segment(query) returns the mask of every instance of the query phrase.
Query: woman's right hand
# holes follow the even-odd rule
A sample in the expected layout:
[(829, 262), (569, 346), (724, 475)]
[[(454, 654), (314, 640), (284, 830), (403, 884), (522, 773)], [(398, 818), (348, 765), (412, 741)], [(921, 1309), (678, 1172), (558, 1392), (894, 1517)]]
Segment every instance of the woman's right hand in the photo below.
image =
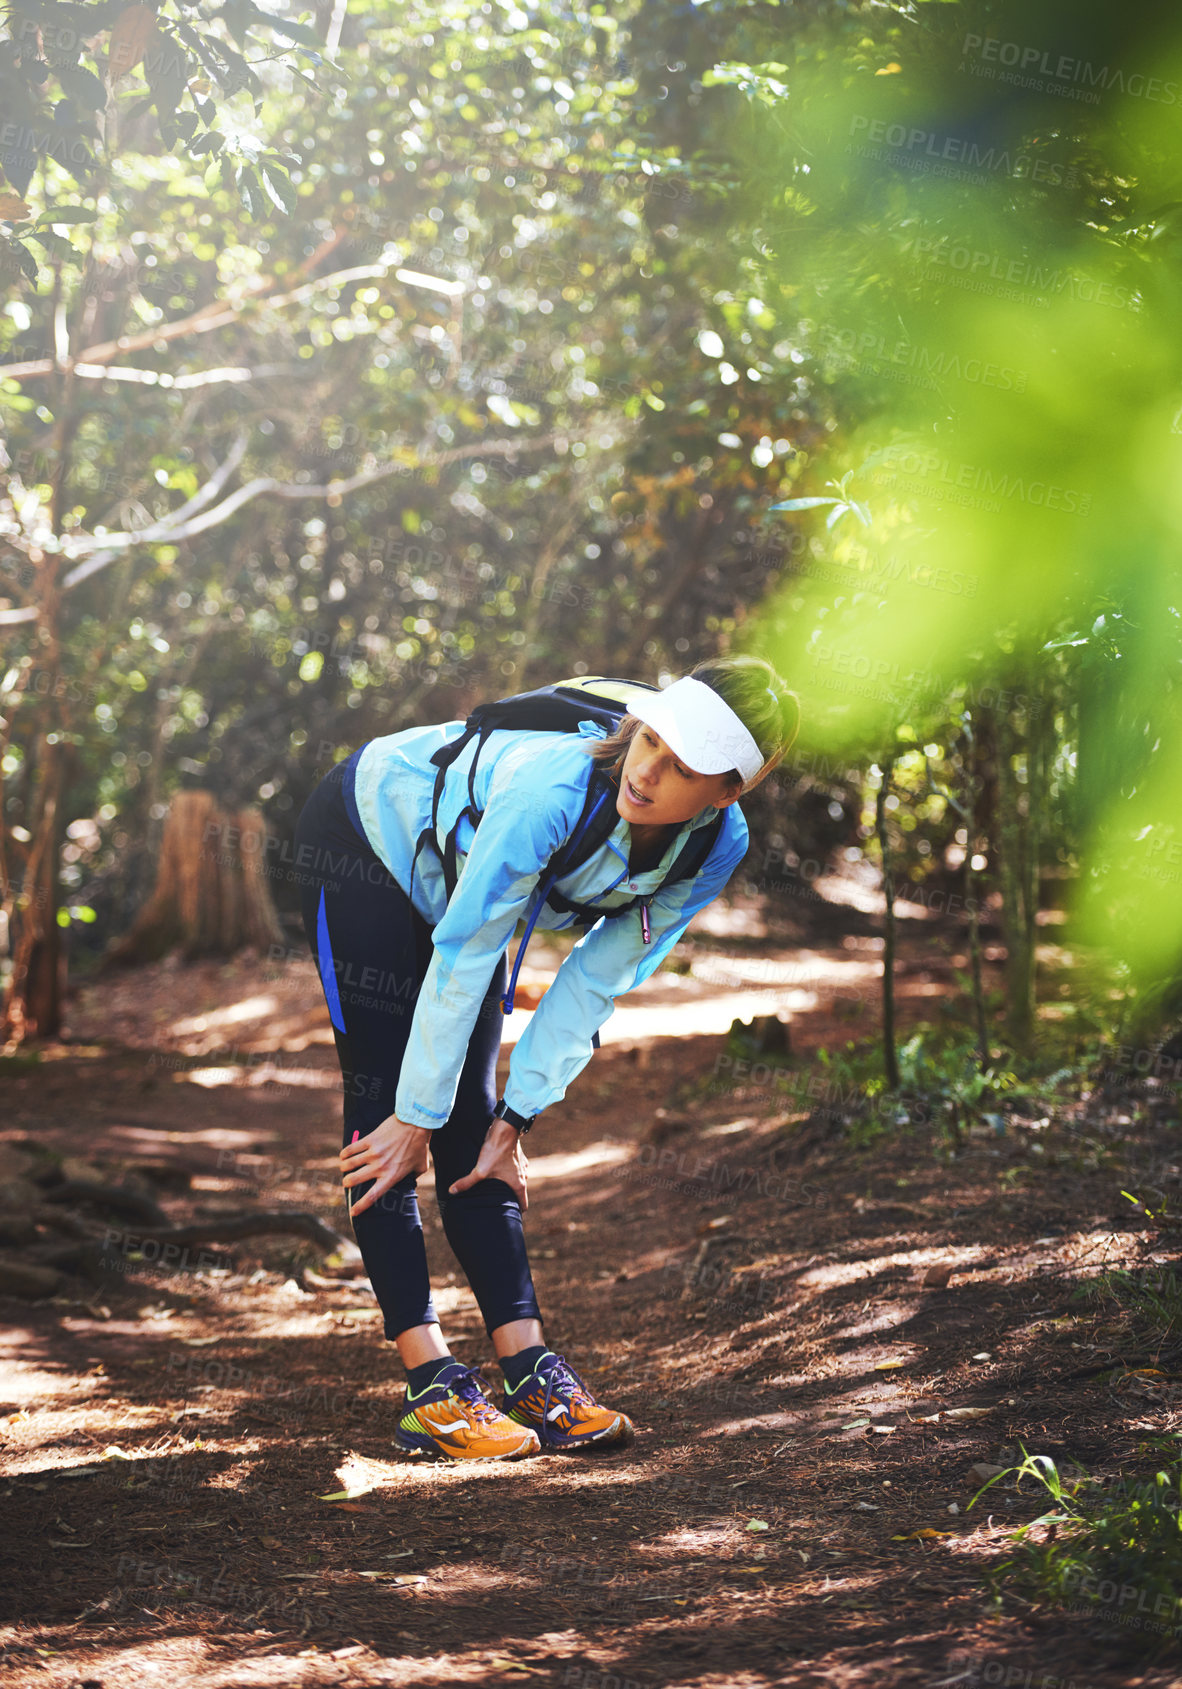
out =
[(345, 1189), (374, 1180), (373, 1187), (356, 1201), (350, 1201), (349, 1211), (351, 1220), (370, 1207), (391, 1188), (409, 1175), (425, 1173), (428, 1166), (428, 1143), (432, 1130), (401, 1122), (396, 1116), (390, 1116), (366, 1136), (342, 1148), (339, 1157)]

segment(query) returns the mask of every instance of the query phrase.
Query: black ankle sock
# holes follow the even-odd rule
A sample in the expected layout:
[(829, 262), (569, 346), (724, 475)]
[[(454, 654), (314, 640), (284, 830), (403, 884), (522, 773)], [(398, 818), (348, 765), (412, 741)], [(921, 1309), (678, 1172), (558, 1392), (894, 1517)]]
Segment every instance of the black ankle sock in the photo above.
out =
[(544, 1344), (525, 1349), (514, 1355), (500, 1358), (500, 1364), (509, 1390), (516, 1389), (535, 1369), (541, 1358), (550, 1352)]
[(418, 1395), (431, 1384), (438, 1381), (445, 1381), (442, 1376), (447, 1368), (447, 1379), (466, 1369), (453, 1357), (449, 1356), (442, 1358), (436, 1358), (419, 1366), (407, 1369), (407, 1384), (409, 1392), (413, 1395)]

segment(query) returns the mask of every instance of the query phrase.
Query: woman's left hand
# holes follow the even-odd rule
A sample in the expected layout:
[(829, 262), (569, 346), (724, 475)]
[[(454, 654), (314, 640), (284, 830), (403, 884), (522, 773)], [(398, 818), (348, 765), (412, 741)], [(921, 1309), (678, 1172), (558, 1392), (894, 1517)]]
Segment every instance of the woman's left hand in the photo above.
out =
[(523, 1211), (528, 1207), (527, 1187), (528, 1163), (520, 1142), (520, 1137), (516, 1128), (506, 1121), (496, 1117), (491, 1123), (474, 1169), (449, 1187), (450, 1194), (460, 1194), (485, 1178), (499, 1179), (513, 1189)]

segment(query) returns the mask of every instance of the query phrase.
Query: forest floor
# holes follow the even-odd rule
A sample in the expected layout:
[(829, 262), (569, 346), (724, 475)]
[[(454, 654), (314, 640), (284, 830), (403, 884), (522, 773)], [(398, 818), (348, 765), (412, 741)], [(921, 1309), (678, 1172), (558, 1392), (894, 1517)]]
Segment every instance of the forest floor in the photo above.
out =
[[(1012, 1552), (1012, 1530), (1045, 1509), (1035, 1485), (1000, 1481), (973, 1507), (975, 1462), (1007, 1466), (1022, 1447), (1097, 1474), (1150, 1474), (1182, 1427), (1181, 1391), (1120, 1312), (1075, 1294), (1103, 1272), (1171, 1265), (1169, 1231), (1123, 1195), (1177, 1180), (1178, 1123), (1136, 1087), (1102, 1086), (967, 1130), (958, 1145), (933, 1123), (851, 1111), (817, 1051), (874, 1035), (878, 964), (872, 901), (853, 886), (783, 919), (742, 898), (696, 925), (683, 974), (662, 973), (617, 1012), (602, 1051), (532, 1135), (528, 1234), (550, 1343), (639, 1428), (630, 1448), (475, 1467), (401, 1457), (389, 1440), (401, 1377), (365, 1279), (333, 1282), (315, 1246), (285, 1237), (197, 1250), (163, 1268), (126, 1225), (110, 1228), (117, 1271), (51, 1301), (0, 1303), (0, 1497), (8, 1562), (0, 1591), (0, 1669), (7, 1685), (250, 1688), (274, 1685), (554, 1684), (583, 1689), (671, 1689), (676, 1686), (1163, 1685), (1180, 1682), (1178, 1663), (1123, 1594), (1106, 1613), (992, 1601), (986, 1574)], [(135, 1175), (175, 1218), (293, 1205), (342, 1226), (336, 1166), (339, 1078), (315, 972), (299, 957), (145, 968), (89, 985), (71, 1002), (69, 1037), (35, 1064), (0, 1063), (0, 1156), (33, 1142), (110, 1181)], [(918, 909), (902, 923), (899, 1000), (905, 1029), (955, 997), (964, 938)], [(454, 1274), (431, 1199), (422, 1207), (445, 1333), (464, 1360), (492, 1361), (473, 1299)], [(791, 1053), (740, 1058), (725, 1033), (732, 1015), (791, 1008)], [(1049, 1029), (1071, 958), (1046, 946)]]

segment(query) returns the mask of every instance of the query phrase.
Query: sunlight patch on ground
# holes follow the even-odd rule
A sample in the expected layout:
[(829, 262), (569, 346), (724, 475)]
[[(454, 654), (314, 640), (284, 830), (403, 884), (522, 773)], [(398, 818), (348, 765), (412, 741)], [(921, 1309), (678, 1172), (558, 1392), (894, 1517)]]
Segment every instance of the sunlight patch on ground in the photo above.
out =
[(937, 1261), (953, 1263), (953, 1271), (964, 1270), (978, 1261), (980, 1252), (976, 1249), (929, 1248), (892, 1253), (856, 1261), (837, 1262), (818, 1266), (802, 1273), (797, 1281), (798, 1285), (821, 1289), (854, 1283), (892, 1268), (911, 1266), (920, 1267)]
[[(875, 1312), (854, 1324), (845, 1325), (839, 1328), (835, 1335), (842, 1340), (870, 1336), (898, 1325), (911, 1313), (911, 1309), (907, 1304), (897, 1303), (877, 1303)], [(898, 1355), (891, 1355), (891, 1359), (906, 1358)]]
[(340, 1073), (334, 1069), (292, 1069), (271, 1061), (247, 1068), (237, 1065), (196, 1068), (176, 1072), (173, 1076), (175, 1083), (192, 1083), (207, 1089), (223, 1087), (252, 1088), (268, 1084), (322, 1090), (338, 1090), (341, 1084)]
[(181, 1036), (208, 1031), (213, 1028), (237, 1024), (244, 1021), (260, 1019), (277, 1012), (279, 1005), (278, 998), (269, 993), (246, 998), (235, 1004), (193, 1016), (183, 1017), (173, 1022), (169, 1028), (170, 1035)]
[[(874, 1372), (876, 1365), (884, 1360), (902, 1358), (895, 1354), (886, 1355), (881, 1346), (871, 1349), (860, 1348), (843, 1355), (829, 1355), (825, 1357), (822, 1371), (811, 1375), (804, 1382), (815, 1386), (820, 1379), (832, 1384), (843, 1377), (856, 1381), (856, 1387), (866, 1390), (866, 1374)], [(896, 1406), (881, 1408), (881, 1412), (891, 1414), (902, 1411), (902, 1403)], [(836, 1412), (845, 1412), (839, 1407)]]
[(440, 1287), (432, 1286), (432, 1298), (437, 1312), (441, 1314), (451, 1314), (459, 1311), (470, 1312), (477, 1309), (477, 1303), (474, 1295), (466, 1285), (454, 1284), (446, 1284)]
[(733, 1121), (725, 1122), (700, 1130), (698, 1135), (703, 1138), (713, 1138), (729, 1136), (741, 1133), (749, 1133), (761, 1123), (758, 1117), (741, 1117)]
[(614, 1165), (632, 1159), (632, 1145), (601, 1141), (576, 1152), (529, 1156), (529, 1176), (536, 1181), (564, 1177), (590, 1168)]
[[(732, 1021), (775, 1012), (811, 1012), (817, 1009), (821, 1000), (816, 992), (770, 987), (647, 1005), (632, 999), (620, 1005), (599, 1032), (603, 1046), (635, 1044), (655, 1039), (728, 1033)], [(517, 1011), (507, 1021), (504, 1043), (507, 1049), (524, 1034), (532, 1013)]]
[(174, 1144), (188, 1147), (197, 1144), (221, 1148), (251, 1149), (263, 1141), (277, 1141), (278, 1133), (261, 1128), (246, 1129), (230, 1128), (210, 1128), (187, 1131), (175, 1131), (159, 1128), (136, 1126), (115, 1126), (107, 1130), (107, 1137), (126, 1143), (139, 1154), (158, 1152), (163, 1144)]
[(352, 1499), (366, 1494), (378, 1488), (396, 1486), (403, 1480), (405, 1470), (402, 1466), (373, 1460), (350, 1451), (335, 1469), (336, 1484), (319, 1499), (326, 1500), (329, 1496)]

